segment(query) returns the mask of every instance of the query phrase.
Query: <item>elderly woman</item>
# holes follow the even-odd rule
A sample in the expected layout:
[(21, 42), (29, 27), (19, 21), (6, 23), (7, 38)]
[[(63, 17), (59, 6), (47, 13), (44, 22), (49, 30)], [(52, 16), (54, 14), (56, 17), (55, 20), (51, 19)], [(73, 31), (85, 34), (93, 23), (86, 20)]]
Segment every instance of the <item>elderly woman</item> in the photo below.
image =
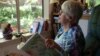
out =
[[(82, 15), (82, 8), (79, 2), (75, 1), (66, 1), (62, 4), (61, 9), (59, 17), (59, 21), (58, 19), (59, 23), (61, 23), (62, 26), (61, 29), (59, 29), (58, 33), (55, 39), (55, 40), (50, 39), (46, 39), (45, 42), (47, 47), (50, 48), (54, 48), (59, 49), (57, 50), (63, 49), (66, 54), (67, 52), (69, 56), (83, 56), (83, 52), (85, 44), (85, 40), (81, 29), (78, 24), (78, 22)], [(64, 56), (66, 56), (65, 54)]]

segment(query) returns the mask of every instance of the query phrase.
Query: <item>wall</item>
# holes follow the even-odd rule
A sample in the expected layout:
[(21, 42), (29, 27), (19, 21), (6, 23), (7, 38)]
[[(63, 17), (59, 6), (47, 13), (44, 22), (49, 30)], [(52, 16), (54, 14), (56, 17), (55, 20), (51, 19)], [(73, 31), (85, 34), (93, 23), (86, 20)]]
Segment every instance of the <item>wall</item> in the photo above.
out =
[(44, 0), (44, 19), (49, 19), (49, 0)]
[(30, 56), (23, 51), (17, 49), (17, 45), (20, 43), (20, 39), (16, 39), (16, 40), (7, 41), (2, 43), (0, 43), (0, 56), (5, 56), (10, 53), (15, 52), (13, 53), (18, 53), (24, 56)]
[(81, 19), (79, 22), (79, 24), (82, 30), (85, 37), (86, 37), (87, 33), (88, 25), (88, 20), (84, 19)]

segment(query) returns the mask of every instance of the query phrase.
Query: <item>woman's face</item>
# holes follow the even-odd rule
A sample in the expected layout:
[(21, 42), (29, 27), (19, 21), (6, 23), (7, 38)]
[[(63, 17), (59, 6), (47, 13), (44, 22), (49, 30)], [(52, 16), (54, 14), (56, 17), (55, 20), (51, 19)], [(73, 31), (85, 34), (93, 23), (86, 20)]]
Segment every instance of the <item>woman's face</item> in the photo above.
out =
[(66, 15), (61, 11), (60, 10), (58, 22), (62, 24), (62, 25), (65, 24), (69, 23), (69, 17)]

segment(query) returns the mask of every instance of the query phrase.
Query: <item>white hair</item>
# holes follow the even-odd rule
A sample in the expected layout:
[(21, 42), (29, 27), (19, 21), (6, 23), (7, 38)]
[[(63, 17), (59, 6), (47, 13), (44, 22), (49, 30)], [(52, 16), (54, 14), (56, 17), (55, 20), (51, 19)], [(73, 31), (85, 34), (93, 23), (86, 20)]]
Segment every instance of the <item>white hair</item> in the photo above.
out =
[(75, 18), (76, 20), (76, 17), (78, 21), (82, 15), (83, 11), (82, 7), (80, 3), (76, 1), (66, 1), (62, 4), (61, 8), (62, 12), (66, 14), (64, 15), (68, 15), (72, 17), (74, 16)]

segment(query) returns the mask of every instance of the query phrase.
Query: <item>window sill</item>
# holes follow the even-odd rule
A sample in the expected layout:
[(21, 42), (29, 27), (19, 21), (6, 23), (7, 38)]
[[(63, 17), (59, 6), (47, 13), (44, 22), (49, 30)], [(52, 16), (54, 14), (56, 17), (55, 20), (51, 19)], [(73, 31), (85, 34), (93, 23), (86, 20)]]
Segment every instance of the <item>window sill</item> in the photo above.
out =
[[(0, 48), (6, 47), (10, 45), (17, 44), (21, 42), (21, 38), (13, 39), (13, 40), (6, 40), (2, 38), (2, 39), (0, 39)], [(30, 35), (27, 35), (27, 36), (25, 35), (24, 37), (25, 37), (25, 39), (28, 39), (31, 36), (31, 34)], [(23, 38), (24, 39), (24, 38)], [(24, 40), (23, 41), (24, 41)]]
[(0, 38), (0, 43), (1, 43), (9, 41), (10, 40), (5, 40), (4, 38)]

